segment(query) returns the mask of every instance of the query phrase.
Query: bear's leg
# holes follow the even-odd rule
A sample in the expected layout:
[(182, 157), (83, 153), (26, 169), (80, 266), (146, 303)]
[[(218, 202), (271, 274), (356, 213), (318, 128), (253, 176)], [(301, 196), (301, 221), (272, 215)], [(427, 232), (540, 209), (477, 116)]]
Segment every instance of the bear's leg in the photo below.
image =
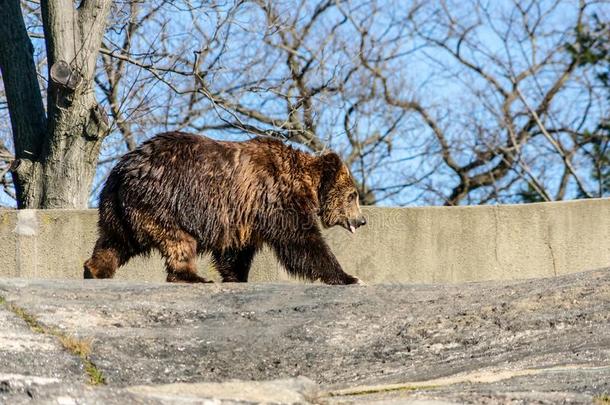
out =
[(104, 236), (102, 236), (97, 241), (91, 258), (84, 263), (84, 278), (87, 279), (97, 278), (95, 279), (109, 278), (113, 277), (117, 268), (126, 262), (129, 258), (129, 254), (124, 251), (125, 247), (121, 248), (116, 246), (111, 240)]
[(305, 240), (289, 243), (271, 243), (274, 249), (278, 259), (290, 274), (313, 281), (319, 280), (326, 284), (360, 284), (361, 282), (358, 278), (345, 273), (342, 269), (336, 258), (320, 234), (316, 232), (314, 235), (310, 234)]
[(166, 239), (161, 242), (159, 246), (159, 250), (165, 259), (167, 275), (167, 282), (204, 283), (211, 282), (197, 274), (196, 262), (197, 256), (197, 243), (193, 237), (183, 232), (178, 232), (175, 239)]
[(230, 249), (222, 252), (218, 251), (214, 251), (212, 254), (213, 260), (216, 268), (222, 277), (223, 282), (247, 282), (250, 269), (253, 258), (256, 252), (256, 247), (252, 246), (247, 247), (239, 250)]

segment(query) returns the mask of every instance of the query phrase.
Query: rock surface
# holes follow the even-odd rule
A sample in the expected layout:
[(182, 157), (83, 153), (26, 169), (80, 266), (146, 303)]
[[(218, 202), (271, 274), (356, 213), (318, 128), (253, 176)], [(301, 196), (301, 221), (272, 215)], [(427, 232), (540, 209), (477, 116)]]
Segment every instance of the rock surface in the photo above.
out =
[[(546, 279), (442, 285), (385, 285), (336, 287), (317, 285), (239, 284), (191, 285), (144, 284), (94, 280), (70, 281), (3, 279), (0, 283), (0, 403), (25, 403), (33, 399), (41, 403), (199, 403), (258, 403), (264, 398), (271, 403), (440, 403), (555, 402), (589, 403), (610, 393), (610, 269)], [(65, 343), (67, 337), (88, 346), (84, 356)], [(91, 366), (100, 373), (106, 384), (90, 386)]]

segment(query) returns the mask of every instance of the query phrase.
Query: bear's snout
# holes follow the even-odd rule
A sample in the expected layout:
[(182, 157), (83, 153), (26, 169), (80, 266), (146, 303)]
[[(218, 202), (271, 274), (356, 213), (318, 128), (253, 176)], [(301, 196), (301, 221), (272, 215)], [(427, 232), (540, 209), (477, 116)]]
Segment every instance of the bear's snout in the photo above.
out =
[(366, 225), (367, 222), (363, 215), (362, 217), (356, 218), (356, 219), (351, 221), (351, 224), (357, 228), (361, 226)]
[(354, 219), (352, 219), (348, 220), (348, 229), (351, 233), (355, 233), (356, 229), (360, 227), (361, 226), (366, 225), (367, 222), (365, 217), (361, 216)]

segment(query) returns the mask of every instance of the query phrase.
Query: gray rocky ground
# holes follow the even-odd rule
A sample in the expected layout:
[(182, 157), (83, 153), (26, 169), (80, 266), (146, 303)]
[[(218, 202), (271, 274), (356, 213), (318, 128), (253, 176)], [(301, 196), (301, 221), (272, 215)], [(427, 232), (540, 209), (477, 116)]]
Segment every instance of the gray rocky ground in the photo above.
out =
[(131, 283), (95, 280), (69, 281), (3, 279), (0, 287), (0, 403), (182, 403), (395, 403), (592, 403), (609, 403), (610, 385), (610, 269), (546, 279), (442, 285), (385, 285), (340, 287), (316, 285), (242, 284), (184, 285)]

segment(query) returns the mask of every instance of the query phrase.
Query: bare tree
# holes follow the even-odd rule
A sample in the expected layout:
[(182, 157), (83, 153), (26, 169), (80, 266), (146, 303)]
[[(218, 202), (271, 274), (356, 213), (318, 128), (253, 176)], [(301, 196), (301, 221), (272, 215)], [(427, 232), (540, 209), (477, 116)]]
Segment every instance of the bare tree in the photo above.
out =
[[(117, 45), (105, 60), (108, 65), (130, 64), (148, 73), (138, 75), (161, 82), (171, 94), (171, 110), (146, 102), (148, 111), (161, 111), (173, 126), (223, 134), (232, 132), (276, 136), (318, 152), (328, 147), (339, 149), (357, 177), (363, 203), (407, 203), (414, 201), (450, 204), (551, 200), (600, 195), (589, 173), (593, 163), (587, 156), (587, 149), (603, 135), (593, 129), (607, 105), (592, 84), (589, 71), (565, 47), (576, 40), (577, 30), (587, 26), (599, 3), (595, 1), (515, 1), (511, 3), (459, 2), (338, 1), (257, 1), (210, 5), (203, 22), (190, 1), (180, 10), (190, 16), (189, 32), (180, 34), (183, 41), (177, 47), (169, 33), (177, 34), (180, 27), (172, 26), (164, 8), (157, 6), (155, 52), (140, 45), (130, 50)], [(149, 31), (140, 23), (131, 37)], [(565, 23), (555, 24), (560, 16)]]
[[(416, 99), (400, 99), (387, 84), (387, 80), (375, 65), (371, 69), (384, 86), (384, 97), (389, 104), (398, 105), (419, 115), (437, 139), (443, 163), (457, 179), (448, 194), (444, 194), (445, 204), (454, 205), (464, 201), (473, 202), (501, 201), (512, 193), (522, 194), (524, 188), (541, 201), (566, 199), (570, 184), (577, 189), (578, 194), (586, 197), (601, 196), (585, 178), (588, 170), (587, 150), (601, 134), (597, 132), (592, 136), (584, 136), (601, 120), (606, 107), (592, 87), (586, 71), (578, 70), (579, 58), (566, 52), (566, 44), (574, 43), (579, 30), (586, 26), (591, 13), (586, 12), (598, 3), (583, 1), (576, 4), (559, 1), (540, 2), (516, 0), (507, 8), (484, 2), (444, 2), (437, 8), (421, 7), (423, 15), (410, 17), (411, 27), (423, 44), (436, 53), (428, 58), (457, 83), (462, 83), (463, 94), (478, 102), (467, 116), (457, 117), (455, 113), (449, 115), (463, 122), (457, 129), (452, 125), (442, 128), (438, 118), (439, 114)], [(559, 28), (551, 21), (563, 14), (571, 23)], [(578, 104), (571, 102), (569, 98), (577, 98)], [(460, 102), (469, 102), (459, 97)]]
[(0, 41), (0, 64), (11, 122), (15, 155), (12, 170), (19, 208), (85, 208), (88, 204), (89, 194), (102, 140), (106, 133), (107, 119), (96, 101), (92, 86), (97, 56), (111, 5), (110, 1), (83, 0), (76, 8), (72, 0), (42, 0), (40, 5), (46, 48), (46, 63), (48, 70), (46, 110), (40, 89), (32, 45), (25, 26), (19, 0), (6, 0), (0, 8), (0, 17), (4, 23), (0, 27), (0, 35), (6, 40)]
[(97, 192), (110, 166), (122, 153), (162, 130), (186, 129), (220, 138), (243, 139), (254, 135), (272, 136), (319, 154), (328, 147), (339, 151), (356, 177), (363, 204), (469, 204), (544, 201), (601, 196), (607, 192), (594, 173), (605, 172), (608, 160), (599, 158), (610, 142), (601, 122), (607, 122), (608, 100), (595, 77), (594, 69), (580, 60), (578, 37), (589, 28), (595, 16), (607, 21), (609, 9), (599, 0), (517, 0), (498, 2), (444, 0), (439, 2), (384, 0), (262, 0), (240, 1), (155, 0), (115, 2), (96, 63), (95, 90), (101, 104), (110, 112), (109, 135), (104, 141), (93, 194)]
[[(380, 100), (368, 86), (365, 69), (360, 66), (357, 56), (358, 50), (351, 45), (353, 36), (358, 34), (339, 11), (337, 1), (326, 0), (317, 2), (278, 2), (235, 2), (229, 5), (207, 2), (205, 22), (200, 19), (201, 6), (190, 2), (181, 3), (181, 12), (190, 15), (189, 31), (180, 34), (183, 41), (177, 47), (166, 30), (176, 35), (177, 27), (170, 25), (171, 14), (158, 3), (134, 18), (140, 22), (129, 25), (119, 18), (113, 35), (107, 38), (103, 61), (105, 72), (113, 72), (131, 67), (136, 81), (129, 81), (135, 90), (152, 79), (164, 84), (171, 95), (150, 92), (148, 101), (129, 90), (133, 97), (123, 97), (124, 103), (117, 102), (104, 77), (98, 77), (98, 83), (108, 98), (108, 105), (121, 105), (121, 109), (134, 115), (136, 110), (155, 111), (157, 117), (162, 113), (168, 128), (188, 128), (210, 133), (275, 136), (319, 153), (330, 147), (341, 150), (347, 162), (355, 172), (363, 203), (373, 204), (390, 197), (418, 179), (414, 175), (407, 179), (399, 170), (394, 170), (394, 175), (380, 175), (384, 168), (382, 164), (394, 152), (407, 147), (407, 139), (394, 140), (405, 114), (397, 109), (383, 110)], [(149, 45), (146, 22), (161, 28), (155, 32), (154, 46)], [(132, 21), (135, 15), (133, 8), (124, 14)], [(365, 125), (360, 122), (371, 119), (373, 114), (378, 116)], [(132, 32), (128, 27), (139, 27)]]

